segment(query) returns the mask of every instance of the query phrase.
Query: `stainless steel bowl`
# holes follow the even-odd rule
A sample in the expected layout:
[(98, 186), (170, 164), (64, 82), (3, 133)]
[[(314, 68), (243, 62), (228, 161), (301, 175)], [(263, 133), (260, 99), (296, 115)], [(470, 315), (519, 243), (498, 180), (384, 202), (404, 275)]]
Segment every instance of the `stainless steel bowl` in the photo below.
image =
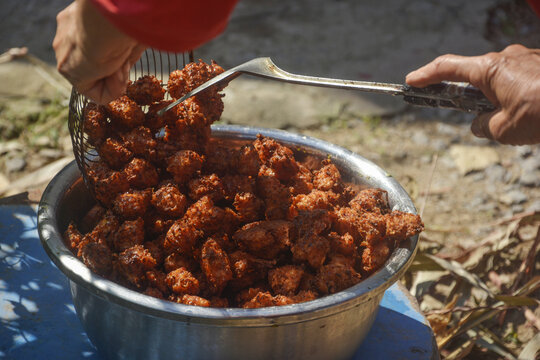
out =
[[(371, 327), (384, 291), (400, 278), (411, 263), (417, 247), (418, 236), (407, 239), (393, 253), (382, 269), (353, 287), (316, 300), (287, 306), (256, 309), (222, 308), (207, 308), (178, 304), (143, 295), (116, 284), (93, 273), (73, 255), (62, 239), (62, 234), (70, 220), (80, 219), (94, 203), (82, 180), (77, 165), (73, 162), (56, 175), (43, 194), (38, 213), (38, 227), (42, 244), (51, 259), (69, 279), (74, 303), (78, 315), (91, 341), (103, 356), (112, 359), (344, 359), (352, 357)], [(233, 126), (213, 126), (213, 136), (226, 139), (253, 140), (258, 133), (274, 138), (292, 148), (323, 156), (330, 156), (335, 164), (354, 182), (388, 190), (391, 208), (416, 213), (414, 205), (406, 192), (397, 181), (373, 163), (345, 149), (320, 140), (283, 131)]]

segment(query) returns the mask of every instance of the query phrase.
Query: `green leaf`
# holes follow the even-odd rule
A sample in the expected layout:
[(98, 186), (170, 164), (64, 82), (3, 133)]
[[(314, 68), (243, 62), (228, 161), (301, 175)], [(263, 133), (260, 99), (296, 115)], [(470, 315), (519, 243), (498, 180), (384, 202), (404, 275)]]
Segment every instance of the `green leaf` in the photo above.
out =
[(530, 297), (524, 296), (500, 295), (495, 295), (495, 299), (502, 301), (507, 305), (512, 306), (535, 306), (540, 304), (540, 302), (536, 299)]

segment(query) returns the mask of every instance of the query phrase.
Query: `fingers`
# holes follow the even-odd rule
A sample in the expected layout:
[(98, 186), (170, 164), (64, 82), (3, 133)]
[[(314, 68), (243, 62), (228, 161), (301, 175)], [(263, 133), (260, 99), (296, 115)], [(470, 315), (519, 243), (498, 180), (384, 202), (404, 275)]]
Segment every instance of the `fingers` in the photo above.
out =
[(520, 145), (528, 143), (532, 144), (533, 142), (527, 141), (528, 137), (515, 131), (510, 125), (509, 127), (510, 122), (507, 115), (504, 110), (498, 110), (493, 112), (480, 115), (474, 119), (471, 125), (471, 132), (478, 137), (494, 140), (502, 144), (513, 145)]
[(473, 78), (475, 77), (471, 75), (480, 70), (480, 57), (467, 57), (452, 55), (445, 55), (437, 58), (433, 61), (422, 67), (410, 73), (406, 77), (406, 81), (409, 85), (417, 87), (424, 87), (431, 84), (439, 83), (444, 80), (453, 81), (472, 82)]

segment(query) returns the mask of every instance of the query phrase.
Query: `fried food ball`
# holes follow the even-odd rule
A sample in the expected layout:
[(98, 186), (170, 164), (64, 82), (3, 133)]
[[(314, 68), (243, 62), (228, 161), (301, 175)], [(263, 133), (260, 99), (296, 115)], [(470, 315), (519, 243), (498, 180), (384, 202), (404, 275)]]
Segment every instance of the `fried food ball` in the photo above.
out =
[(188, 294), (189, 295), (196, 295), (200, 292), (199, 282), (197, 278), (189, 271), (185, 268), (181, 267), (168, 273), (166, 277), (166, 282), (170, 290), (172, 290), (175, 294), (182, 295)]
[(232, 272), (230, 266), (229, 259), (226, 253), (214, 239), (210, 238), (202, 245), (201, 258), (201, 267), (206, 278), (210, 284), (211, 289), (213, 293), (220, 294), (227, 284), (232, 278)]
[(87, 134), (88, 138), (88, 142), (93, 145), (97, 145), (105, 138), (108, 131), (107, 122), (107, 117), (105, 108), (92, 102), (88, 102), (84, 108), (83, 113), (83, 131)]
[(108, 138), (99, 145), (97, 150), (99, 155), (111, 169), (118, 169), (128, 163), (133, 156), (133, 152), (126, 148), (123, 143), (113, 138)]
[(265, 201), (266, 208), (265, 215), (267, 219), (272, 220), (285, 219), (288, 214), (292, 199), (289, 189), (279, 181), (273, 170), (265, 165), (262, 165), (256, 180), (257, 192)]
[(322, 209), (316, 209), (311, 211), (300, 211), (293, 221), (293, 224), (295, 232), (295, 237), (300, 238), (306, 236), (310, 234), (318, 235), (325, 232), (331, 228), (332, 224), (332, 217), (330, 212), (326, 210)]
[(127, 220), (122, 223), (119, 227), (117, 231), (114, 235), (114, 241), (113, 239), (114, 248), (117, 252), (121, 252), (135, 245), (143, 244), (144, 240), (144, 222), (142, 218), (138, 218), (134, 220)]
[(322, 168), (315, 172), (313, 180), (313, 185), (318, 189), (324, 191), (330, 191), (328, 190), (339, 191), (342, 186), (341, 175), (339, 171), (335, 165), (327, 161), (327, 162)]
[(242, 222), (246, 223), (261, 220), (261, 216), (263, 211), (264, 205), (264, 201), (258, 198), (252, 193), (236, 193), (234, 200), (233, 205), (238, 215), (238, 219)]
[(206, 307), (210, 307), (212, 303), (208, 300), (202, 297), (194, 295), (189, 295), (187, 294), (177, 298), (180, 300), (176, 302), (178, 302), (182, 304), (196, 306)]
[(190, 180), (188, 184), (189, 192), (189, 196), (194, 200), (198, 200), (204, 196), (208, 196), (214, 201), (218, 201), (224, 197), (224, 190), (223, 185), (220, 178), (215, 174), (208, 175), (204, 175), (194, 179)]
[(272, 296), (272, 294), (268, 292), (259, 292), (257, 295), (247, 302), (241, 307), (246, 308), (259, 308), (273, 306), (282, 306), (287, 305), (294, 304), (294, 300), (284, 295), (280, 295)]
[(350, 287), (361, 281), (361, 275), (355, 271), (353, 267), (343, 264), (333, 264), (323, 265), (318, 271), (316, 276), (318, 289), (321, 294), (332, 294)]
[(305, 270), (302, 267), (294, 265), (286, 265), (270, 270), (268, 274), (268, 281), (270, 286), (275, 294), (279, 294), (288, 296), (292, 296), (296, 293)]
[(152, 132), (148, 127), (143, 126), (139, 126), (126, 133), (122, 134), (122, 139), (126, 147), (134, 154), (138, 156), (149, 155), (156, 147), (157, 143)]
[(209, 196), (204, 196), (191, 205), (186, 211), (184, 216), (184, 220), (207, 235), (211, 235), (219, 231), (223, 226), (223, 220), (225, 217), (225, 212), (222, 208), (215, 206)]
[(148, 161), (144, 159), (137, 158), (133, 158), (125, 167), (123, 171), (129, 184), (134, 187), (139, 189), (143, 189), (157, 185), (159, 179), (158, 174), (155, 167)]
[(289, 248), (291, 244), (290, 238), (290, 234), (292, 226), (292, 222), (281, 220), (269, 220), (256, 222), (245, 225), (233, 235), (233, 239), (239, 244), (239, 246), (255, 256), (265, 259), (273, 259), (281, 252)]
[(224, 71), (222, 68), (213, 61), (210, 65), (199, 60), (199, 62), (193, 62), (188, 64), (181, 70), (175, 70), (169, 75), (168, 86), (167, 86), (169, 93), (173, 98), (178, 99), (190, 91), (201, 85), (210, 79), (218, 75)]
[(349, 203), (350, 207), (358, 212), (372, 212), (376, 211), (382, 213), (380, 214), (385, 214), (389, 212), (388, 197), (387, 191), (380, 189), (364, 189), (356, 194), (356, 195)]
[(101, 160), (90, 165), (87, 171), (88, 178), (93, 187), (94, 192), (96, 199), (105, 205), (110, 205), (116, 194), (127, 191), (129, 188), (129, 183), (124, 172), (113, 170), (106, 166)]
[(330, 249), (330, 242), (324, 237), (311, 233), (298, 239), (291, 249), (293, 255), (293, 259), (298, 262), (307, 262), (312, 268), (317, 269), (322, 266)]
[(399, 242), (419, 233), (424, 230), (424, 225), (419, 215), (397, 211), (393, 211), (389, 214), (385, 215), (386, 221), (386, 237)]
[(150, 105), (146, 114), (145, 113), (145, 118), (144, 125), (150, 129), (154, 133), (160, 130), (166, 125), (173, 125), (178, 118), (176, 114), (176, 110), (174, 108), (166, 112), (161, 116), (158, 115), (157, 112), (171, 104), (173, 100), (163, 100), (159, 102)]
[(378, 269), (385, 263), (389, 256), (390, 252), (390, 248), (386, 242), (379, 242), (379, 243), (371, 245), (365, 248), (362, 254), (362, 270), (366, 272), (366, 273), (370, 273)]
[(151, 254), (149, 250), (145, 249), (142, 245), (135, 245), (129, 248), (128, 248), (119, 254), (117, 263), (116, 263), (119, 274), (121, 276), (132, 285), (140, 289), (144, 287), (146, 283), (146, 272), (152, 269), (156, 266), (156, 261)]
[(274, 140), (259, 135), (253, 144), (259, 155), (260, 160), (274, 171), (277, 178), (281, 180), (288, 180), (295, 176), (298, 171), (298, 165), (294, 159), (294, 155), (291, 149), (278, 143)]
[(176, 183), (181, 184), (185, 183), (191, 179), (195, 174), (201, 170), (204, 160), (204, 156), (200, 155), (194, 151), (188, 150), (182, 150), (167, 159), (167, 166), (166, 170), (173, 175), (174, 179)]
[(257, 176), (261, 164), (257, 150), (251, 145), (244, 145), (236, 152), (234, 157), (235, 167), (239, 175)]
[(73, 250), (78, 248), (83, 238), (83, 236), (78, 229), (75, 223), (71, 222), (70, 223), (67, 228), (63, 235), (63, 237), (66, 243), (69, 244), (70, 248)]
[(188, 201), (185, 195), (183, 195), (177, 187), (171, 184), (166, 184), (157, 189), (152, 195), (151, 203), (158, 212), (164, 215), (171, 217), (178, 217), (184, 214), (188, 204)]
[(267, 277), (268, 270), (277, 262), (274, 260), (268, 260), (260, 259), (243, 251), (237, 251), (232, 252), (229, 256), (231, 269), (233, 274), (233, 278), (229, 283), (229, 287), (236, 290), (240, 289), (244, 289)]
[(147, 282), (148, 286), (156, 289), (160, 291), (160, 292), (163, 297), (163, 294), (167, 294), (169, 291), (166, 281), (166, 274), (159, 270), (154, 269), (150, 269), (152, 270), (147, 271), (145, 275)]
[(300, 194), (296, 196), (292, 199), (292, 208), (296, 211), (303, 211), (317, 209), (322, 209), (331, 210), (339, 203), (340, 199), (339, 195), (331, 191), (322, 191), (317, 189), (313, 189), (309, 194)]
[(165, 250), (169, 253), (177, 252), (188, 256), (191, 252), (196, 242), (203, 235), (203, 231), (185, 219), (183, 219), (178, 220), (171, 226), (166, 235), (163, 245)]
[(112, 254), (109, 248), (105, 245), (101, 243), (93, 242), (87, 242), (82, 245), (80, 250), (81, 254), (80, 257), (85, 265), (92, 271), (99, 275), (103, 276), (107, 276), (111, 272), (112, 266)]
[(150, 204), (151, 196), (151, 190), (130, 190), (123, 193), (118, 194), (114, 199), (112, 204), (113, 206), (113, 211), (119, 216), (125, 219), (133, 219), (144, 216)]
[(144, 122), (145, 117), (144, 113), (136, 103), (128, 97), (124, 95), (117, 99), (112, 101), (106, 106), (113, 126), (118, 129), (130, 129), (140, 125)]
[(193, 258), (189, 255), (185, 255), (178, 253), (173, 253), (165, 258), (163, 266), (166, 273), (168, 273), (181, 267), (182, 267), (192, 272), (196, 272), (198, 269), (198, 265)]
[(353, 237), (353, 236), (346, 232), (345, 234), (341, 235), (335, 232), (331, 232), (327, 235), (330, 242), (331, 251), (336, 252), (342, 254), (346, 256), (353, 256), (357, 251), (357, 246)]
[(165, 253), (164, 255), (163, 244), (164, 238), (163, 236), (158, 238), (151, 241), (148, 241), (144, 242), (143, 246), (149, 251), (152, 256), (156, 261), (156, 266), (160, 266), (163, 264)]
[(92, 242), (102, 243), (108, 246), (113, 242), (109, 239), (117, 230), (119, 225), (119, 221), (117, 217), (108, 209), (91, 232), (85, 235), (85, 238), (90, 240)]
[(152, 75), (146, 75), (141, 77), (134, 82), (128, 84), (126, 91), (126, 95), (131, 99), (139, 105), (149, 105), (153, 103), (158, 101), (163, 100), (165, 93), (165, 89), (161, 85), (160, 81), (156, 77)]
[(308, 194), (312, 191), (314, 186), (312, 180), (313, 176), (310, 170), (306, 167), (299, 163), (298, 164), (298, 171), (295, 175), (290, 181), (290, 191), (292, 195)]

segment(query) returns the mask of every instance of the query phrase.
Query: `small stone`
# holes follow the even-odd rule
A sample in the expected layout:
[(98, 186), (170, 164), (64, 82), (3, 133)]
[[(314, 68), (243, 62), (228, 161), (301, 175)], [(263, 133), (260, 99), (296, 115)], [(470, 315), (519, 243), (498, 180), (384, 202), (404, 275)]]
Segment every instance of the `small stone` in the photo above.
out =
[(26, 160), (22, 157), (15, 157), (5, 161), (5, 169), (7, 173), (12, 173), (22, 171), (26, 166)]
[(57, 159), (63, 156), (63, 151), (58, 149), (44, 148), (40, 150), (39, 150), (38, 154), (42, 157), (52, 160)]
[(527, 195), (521, 191), (516, 189), (507, 192), (503, 194), (499, 197), (499, 201), (504, 204), (507, 205), (515, 205), (525, 203), (528, 199)]
[(513, 205), (512, 207), (512, 211), (514, 214), (523, 212), (524, 210), (524, 206), (522, 205)]
[(523, 172), (527, 172), (534, 171), (540, 169), (540, 157), (531, 157), (522, 161), (520, 164), (522, 171)]
[(526, 172), (522, 172), (519, 181), (520, 184), (529, 187), (536, 187), (540, 186), (540, 172), (538, 171), (528, 171)]
[(51, 148), (54, 147), (53, 141), (47, 136), (39, 136), (33, 141), (33, 145), (40, 147), (47, 147)]
[(463, 176), (471, 172), (476, 171), (483, 170), (492, 165), (499, 163), (499, 157), (496, 151), (489, 147), (474, 146), (452, 145), (450, 149), (450, 155), (459, 171)]
[(417, 145), (426, 146), (430, 143), (429, 138), (425, 133), (421, 131), (416, 131), (412, 136), (411, 141)]
[(532, 155), (533, 150), (532, 150), (531, 146), (527, 145), (523, 145), (525, 146), (517, 146), (515, 149), (518, 155), (522, 158), (526, 158)]
[(469, 175), (470, 177), (473, 181), (478, 182), (485, 180), (486, 176), (484, 172), (475, 172)]
[(493, 182), (499, 182), (504, 183), (505, 181), (507, 171), (506, 170), (503, 166), (496, 164), (486, 168), (484, 172), (485, 172), (487, 179)]
[(438, 123), (436, 126), (436, 132), (439, 134), (451, 137), (454, 137), (459, 131), (459, 129), (454, 126), (449, 125), (444, 123)]

